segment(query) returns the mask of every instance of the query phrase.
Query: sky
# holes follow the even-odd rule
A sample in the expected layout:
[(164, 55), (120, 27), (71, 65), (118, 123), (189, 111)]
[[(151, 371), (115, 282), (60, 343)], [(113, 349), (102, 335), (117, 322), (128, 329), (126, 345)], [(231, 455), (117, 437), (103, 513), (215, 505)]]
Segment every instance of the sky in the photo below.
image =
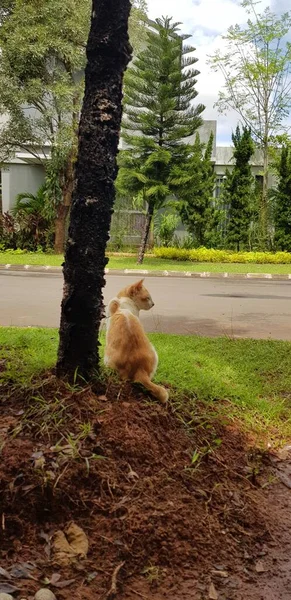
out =
[[(200, 72), (197, 81), (197, 102), (202, 103), (207, 107), (203, 115), (205, 120), (210, 119), (217, 119), (217, 144), (222, 145), (230, 145), (231, 135), (239, 120), (237, 113), (231, 111), (226, 115), (219, 114), (217, 109), (214, 105), (218, 97), (218, 93), (223, 87), (223, 78), (221, 74), (212, 72), (207, 64), (207, 56), (213, 54), (216, 49), (222, 49), (224, 44), (222, 37), (228, 27), (237, 23), (243, 25), (246, 20), (246, 13), (240, 4), (240, 0), (147, 0), (150, 18), (154, 19), (161, 16), (171, 16), (174, 20), (182, 23), (180, 32), (190, 34), (192, 38), (187, 41), (196, 48), (195, 56), (199, 59), (195, 66)], [(262, 0), (257, 8), (260, 13), (268, 6), (276, 13), (286, 12), (291, 8), (290, 0)]]

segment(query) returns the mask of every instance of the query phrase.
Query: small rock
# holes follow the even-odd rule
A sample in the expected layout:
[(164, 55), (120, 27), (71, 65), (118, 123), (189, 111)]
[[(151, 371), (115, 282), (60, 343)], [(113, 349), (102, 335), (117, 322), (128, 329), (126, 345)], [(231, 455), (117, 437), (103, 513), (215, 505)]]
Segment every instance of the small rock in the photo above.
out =
[(262, 573), (268, 570), (265, 566), (263, 562), (264, 561), (257, 561), (257, 563), (255, 565), (255, 569), (257, 573)]
[(13, 600), (13, 598), (10, 594), (4, 593), (0, 593), (0, 600)]
[[(56, 600), (56, 597), (53, 592), (48, 589), (44, 588), (42, 589), (41, 589), (35, 594), (34, 599), (35, 600)], [(0, 599), (1, 600), (1, 597)]]

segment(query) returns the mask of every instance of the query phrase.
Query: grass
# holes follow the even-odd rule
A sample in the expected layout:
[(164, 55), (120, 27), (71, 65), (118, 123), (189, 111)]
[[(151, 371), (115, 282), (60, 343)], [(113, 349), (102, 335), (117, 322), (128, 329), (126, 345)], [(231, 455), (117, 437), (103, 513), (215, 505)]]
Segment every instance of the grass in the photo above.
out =
[[(291, 432), (291, 343), (279, 341), (250, 340), (223, 338), (207, 338), (158, 334), (153, 334), (149, 336), (158, 351), (160, 362), (156, 380), (167, 382), (176, 388), (173, 403), (177, 411), (186, 394), (190, 406), (195, 410), (196, 398), (205, 403), (206, 413), (215, 411), (235, 419), (239, 418), (248, 430), (258, 433), (270, 442), (290, 438)], [(58, 339), (57, 329), (36, 329), (0, 328), (0, 383), (7, 380), (22, 384), (28, 384), (33, 376), (55, 364)], [(1, 363), (6, 360), (5, 369), (1, 371)], [(105, 338), (101, 336), (102, 343)]]
[[(137, 265), (135, 256), (129, 257), (119, 256), (111, 256), (108, 265), (109, 269), (146, 269), (152, 271), (158, 270), (198, 272), (202, 272), (221, 273), (225, 272), (234, 273), (259, 273), (282, 274), (287, 274), (291, 273), (291, 264), (250, 264), (228, 263), (212, 263), (208, 262), (198, 263), (187, 261), (177, 261), (168, 259), (160, 259), (152, 257), (146, 257), (142, 266)], [(19, 253), (0, 252), (0, 264), (23, 264), (38, 265), (61, 266), (63, 259), (63, 255), (58, 255), (39, 253)]]

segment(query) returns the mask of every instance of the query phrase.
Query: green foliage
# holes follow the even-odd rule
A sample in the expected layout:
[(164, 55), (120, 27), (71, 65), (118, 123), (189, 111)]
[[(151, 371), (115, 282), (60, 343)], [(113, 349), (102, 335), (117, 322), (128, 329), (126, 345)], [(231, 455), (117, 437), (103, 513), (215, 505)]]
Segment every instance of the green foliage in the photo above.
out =
[(234, 252), (227, 250), (220, 250), (204, 248), (205, 247), (194, 249), (171, 248), (154, 248), (154, 256), (157, 258), (168, 259), (180, 261), (225, 263), (276, 264), (291, 264), (291, 253), (285, 252), (278, 252), (274, 253), (268, 252)]
[(182, 222), (186, 227), (198, 246), (207, 243), (207, 238), (211, 233), (213, 225), (214, 210), (213, 201), (213, 192), (215, 181), (214, 169), (211, 161), (213, 146), (213, 133), (211, 133), (206, 149), (200, 141), (199, 135), (197, 133), (195, 143), (186, 159), (173, 167), (171, 183), (179, 200), (179, 210)]
[(235, 164), (232, 171), (227, 171), (223, 192), (223, 199), (224, 203), (228, 208), (228, 214), (226, 226), (226, 242), (228, 247), (239, 250), (246, 247), (249, 241), (249, 234), (251, 215), (251, 198), (254, 194), (254, 179), (251, 172), (249, 161), (254, 152), (254, 146), (249, 128), (244, 126), (241, 131), (238, 125), (236, 131), (232, 136), (234, 147), (233, 156), (235, 160)]
[(277, 189), (274, 194), (275, 204), (274, 214), (275, 228), (275, 246), (280, 250), (291, 252), (291, 143), (287, 145), (283, 145), (281, 152), (280, 161), (278, 167), (278, 176), (279, 180)]
[(170, 246), (172, 244), (175, 234), (176, 229), (179, 223), (179, 217), (174, 213), (168, 212), (156, 216), (154, 228), (154, 233), (158, 241), (159, 245), (166, 247)]
[(12, 214), (15, 220), (15, 229), (17, 233), (17, 243), (21, 248), (25, 248), (31, 250), (41, 248), (45, 249), (52, 244), (52, 225), (53, 219), (48, 217), (47, 202), (48, 204), (46, 185), (41, 186), (36, 194), (26, 192), (17, 195)]
[(224, 89), (220, 93), (217, 105), (220, 111), (236, 110), (244, 123), (251, 131), (254, 139), (262, 150), (263, 156), (263, 183), (259, 207), (260, 229), (260, 241), (262, 248), (266, 247), (268, 240), (268, 185), (269, 157), (273, 139), (276, 135), (288, 129), (287, 119), (291, 105), (291, 86), (290, 75), (291, 43), (285, 40), (291, 26), (291, 13), (287, 12), (279, 15), (271, 11), (268, 6), (261, 14), (256, 11), (259, 3), (254, 0), (244, 0), (241, 4), (249, 16), (246, 24), (231, 26), (224, 38), (224, 52), (218, 50), (210, 59), (213, 69), (221, 72), (224, 78)]
[(283, 120), (288, 114), (291, 103), (291, 87), (289, 75), (289, 65), (291, 57), (291, 44), (284, 39), (291, 26), (291, 14), (287, 12), (279, 16), (271, 11), (268, 6), (260, 15), (256, 11), (257, 2), (251, 0), (244, 0), (241, 4), (245, 8), (249, 18), (246, 25), (237, 25), (230, 27), (224, 38), (227, 50), (224, 54), (219, 50), (209, 59), (215, 71), (220, 69), (225, 79), (224, 91), (220, 93), (218, 104), (221, 111), (231, 108), (238, 111), (244, 122), (251, 130), (254, 137), (262, 144), (271, 137), (282, 130)]
[(171, 19), (165, 18), (155, 20), (147, 34), (147, 46), (135, 59), (131, 68), (127, 71), (125, 79), (125, 99), (122, 135), (129, 148), (120, 153), (119, 162), (120, 168), (117, 184), (118, 192), (125, 196), (133, 196), (141, 192), (148, 205), (149, 221), (154, 211), (161, 208), (167, 200), (171, 191), (171, 173), (173, 165), (184, 159), (187, 146), (183, 141), (185, 137), (192, 135), (201, 124), (201, 114), (205, 107), (201, 105), (194, 107), (192, 102), (198, 94), (195, 88), (198, 71), (192, 68), (197, 59), (187, 56), (195, 50), (183, 43), (189, 36), (179, 35), (178, 23), (172, 23)]
[[(61, 202), (73, 175), (73, 169), (68, 168), (68, 164), (73, 160), (76, 152), (77, 130), (83, 92), (83, 75), (86, 58), (85, 51), (90, 22), (91, 0), (49, 0), (38, 2), (34, 0), (2, 0), (0, 10), (1, 21), (0, 36), (1, 59), (0, 64), (0, 113), (9, 115), (9, 119), (1, 130), (0, 141), (0, 159), (4, 160), (13, 155), (17, 148), (25, 148), (42, 163), (46, 171), (46, 186), (51, 203), (51, 207), (47, 204), (50, 217)], [(146, 4), (145, 0), (135, 0), (130, 21), (130, 30), (134, 47), (145, 38)], [(48, 143), (51, 151), (44, 150)], [(43, 152), (47, 153), (42, 162)]]
[(146, 0), (133, 0), (132, 5), (131, 13), (129, 21), (129, 35), (131, 44), (133, 48), (134, 56), (142, 49), (146, 42), (146, 36), (148, 24), (147, 15), (147, 4)]

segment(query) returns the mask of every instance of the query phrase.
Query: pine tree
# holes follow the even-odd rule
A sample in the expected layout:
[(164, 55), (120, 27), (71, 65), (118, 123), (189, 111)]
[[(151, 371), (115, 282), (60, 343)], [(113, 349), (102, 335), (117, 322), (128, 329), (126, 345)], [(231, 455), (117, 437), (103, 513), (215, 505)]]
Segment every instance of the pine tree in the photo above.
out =
[(187, 159), (173, 169), (173, 176), (172, 183), (176, 188), (176, 195), (179, 200), (179, 210), (182, 222), (199, 246), (207, 244), (207, 235), (210, 231), (213, 211), (213, 192), (215, 179), (213, 165), (211, 160), (213, 147), (213, 134), (212, 132), (205, 150), (203, 145), (200, 140), (199, 134), (196, 135), (195, 143)]
[(279, 178), (278, 187), (275, 196), (275, 208), (274, 212), (275, 222), (275, 244), (277, 249), (279, 250), (291, 252), (291, 145), (283, 145), (281, 152), (280, 161), (278, 169), (278, 174)]
[(189, 56), (195, 49), (183, 43), (190, 36), (178, 34), (179, 23), (173, 23), (169, 17), (155, 20), (147, 36), (147, 48), (140, 53), (127, 73), (125, 80), (125, 116), (123, 122), (123, 138), (129, 147), (120, 154), (120, 171), (118, 187), (125, 194), (134, 194), (142, 192), (147, 206), (146, 221), (140, 249), (138, 262), (142, 263), (154, 212), (162, 207), (171, 193), (171, 173), (173, 165), (185, 158), (185, 138), (192, 135), (202, 123), (201, 114), (205, 107), (201, 105), (193, 106), (192, 102), (197, 95), (196, 86), (196, 78), (199, 72), (191, 67), (196, 63), (197, 59)]
[(244, 125), (241, 131), (238, 125), (236, 131), (232, 136), (234, 147), (233, 156), (235, 160), (235, 164), (233, 170), (227, 172), (223, 195), (224, 195), (224, 203), (229, 206), (226, 236), (226, 242), (229, 248), (234, 248), (238, 251), (247, 245), (251, 215), (251, 202), (254, 186), (254, 179), (251, 172), (249, 161), (254, 152), (254, 146), (251, 134), (251, 130)]

